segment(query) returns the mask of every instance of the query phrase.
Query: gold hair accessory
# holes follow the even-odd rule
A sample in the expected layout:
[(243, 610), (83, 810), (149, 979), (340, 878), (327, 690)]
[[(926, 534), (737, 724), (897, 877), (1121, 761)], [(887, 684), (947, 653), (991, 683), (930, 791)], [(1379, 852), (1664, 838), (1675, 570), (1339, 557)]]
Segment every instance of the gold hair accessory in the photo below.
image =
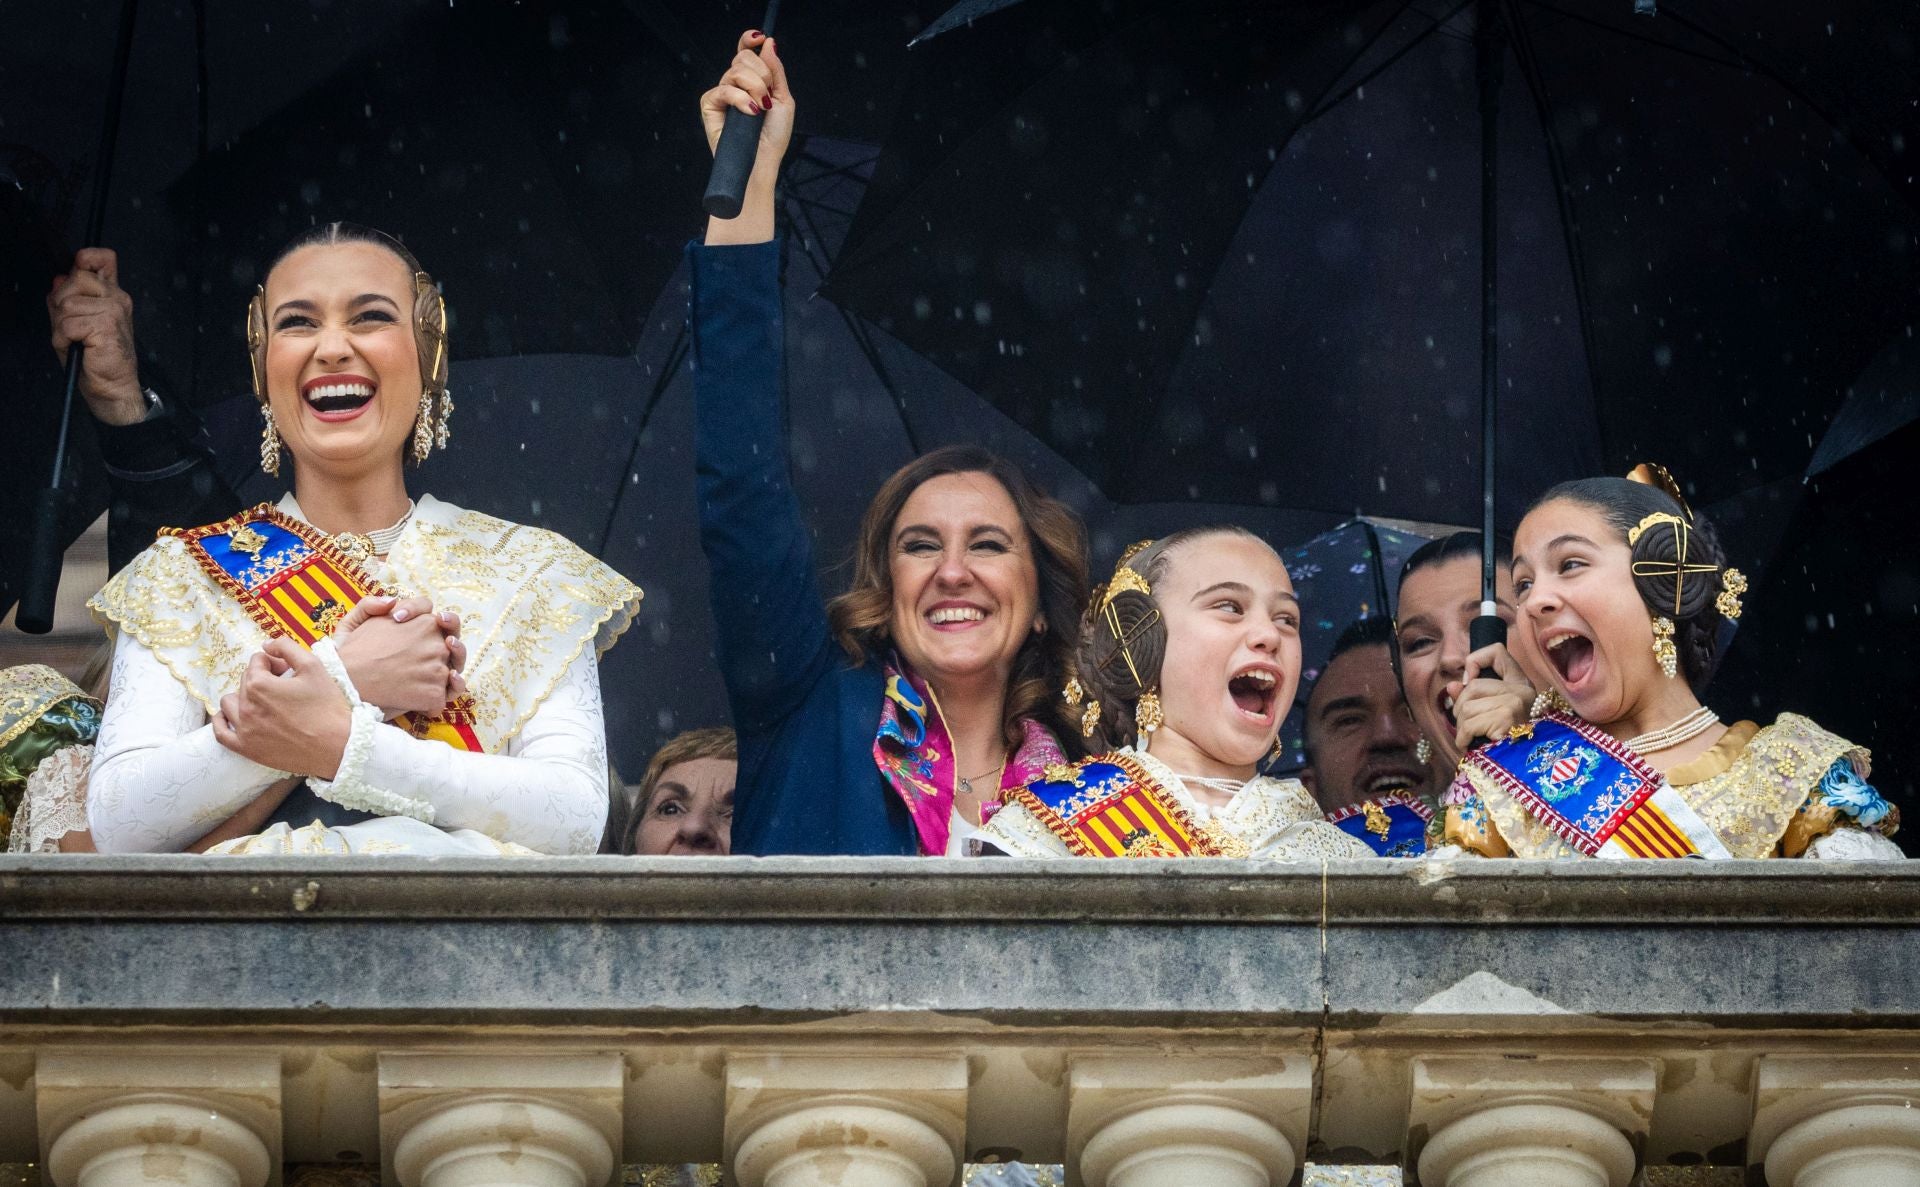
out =
[(264, 421), (260, 451), (260, 464), (263, 471), (272, 476), (278, 476), (280, 465), (281, 442), (270, 407), (262, 403), (261, 410)]
[(1137, 592), (1144, 596), (1151, 596), (1151, 586), (1141, 575), (1131, 568), (1123, 565), (1115, 573), (1111, 581), (1106, 585), (1101, 596), (1101, 607), (1103, 611), (1108, 608), (1120, 593), (1128, 591)]
[(1680, 517), (1668, 512), (1656, 512), (1648, 515), (1627, 533), (1627, 542), (1630, 547), (1636, 545), (1639, 538), (1649, 529), (1662, 523), (1670, 523), (1674, 525), (1677, 533), (1684, 533), (1687, 525)]
[(1157, 693), (1151, 689), (1141, 693), (1135, 708), (1135, 720), (1140, 732), (1150, 735), (1158, 730), (1164, 723), (1164, 714)]
[(1082, 737), (1091, 738), (1100, 720), (1101, 714), (1101, 703), (1096, 699), (1088, 702), (1081, 718)]
[(1084, 688), (1076, 675), (1069, 679), (1063, 689), (1062, 696), (1069, 707), (1079, 707), (1084, 697)]
[(1722, 616), (1730, 620), (1737, 621), (1743, 612), (1743, 606), (1740, 598), (1749, 588), (1747, 579), (1738, 569), (1729, 567), (1721, 574), (1722, 592), (1716, 596), (1715, 603), (1716, 608)]
[(1659, 489), (1673, 499), (1679, 505), (1689, 521), (1695, 518), (1694, 513), (1682, 492), (1677, 481), (1665, 467), (1655, 463), (1643, 462), (1633, 468), (1626, 476), (1628, 480)]
[(1630, 549), (1647, 530), (1662, 523), (1672, 523), (1676, 536), (1676, 559), (1672, 561), (1634, 561), (1631, 570), (1634, 576), (1673, 576), (1676, 583), (1673, 614), (1677, 617), (1681, 616), (1685, 581), (1692, 574), (1718, 573), (1719, 565), (1688, 563), (1691, 533), (1688, 523), (1678, 516), (1664, 512), (1656, 512), (1645, 517), (1628, 533), (1627, 540)]
[(264, 405), (267, 401), (267, 395), (261, 355), (265, 342), (265, 322), (264, 287), (256, 285), (256, 294), (249, 299), (245, 323), (245, 333), (254, 395)]
[(1671, 620), (1663, 616), (1657, 616), (1652, 619), (1653, 635), (1652, 651), (1661, 670), (1668, 679), (1677, 677), (1678, 667), (1677, 649), (1674, 642), (1675, 625)]

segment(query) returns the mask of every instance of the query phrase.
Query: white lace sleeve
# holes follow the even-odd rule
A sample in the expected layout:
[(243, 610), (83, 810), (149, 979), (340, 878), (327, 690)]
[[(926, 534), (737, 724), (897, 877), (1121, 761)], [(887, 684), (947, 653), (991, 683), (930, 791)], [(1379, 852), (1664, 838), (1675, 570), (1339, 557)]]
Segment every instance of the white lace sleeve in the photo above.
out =
[(94, 747), (87, 745), (73, 745), (59, 751), (41, 761), (28, 778), (9, 838), (8, 851), (15, 853), (50, 853), (59, 851), (59, 841), (71, 832), (87, 829), (86, 797), (87, 777)]
[(356, 777), (383, 791), (432, 804), (434, 825), (444, 829), (472, 829), (498, 841), (513, 842), (547, 854), (591, 854), (597, 850), (608, 808), (605, 726), (595, 655), (585, 647), (512, 743), (507, 754), (493, 755), (460, 751), (437, 741), (416, 739), (397, 727), (383, 724), (373, 730), (373, 744)]
[(108, 700), (97, 740), (87, 796), (88, 818), (94, 842), (100, 852), (176, 852), (184, 849), (245, 806), (283, 774), (227, 750), (218, 743), (202, 706), (139, 641), (123, 631), (116, 638)]
[(1802, 859), (1825, 860), (1905, 860), (1905, 854), (1897, 843), (1879, 833), (1860, 828), (1842, 827), (1814, 840), (1801, 855)]

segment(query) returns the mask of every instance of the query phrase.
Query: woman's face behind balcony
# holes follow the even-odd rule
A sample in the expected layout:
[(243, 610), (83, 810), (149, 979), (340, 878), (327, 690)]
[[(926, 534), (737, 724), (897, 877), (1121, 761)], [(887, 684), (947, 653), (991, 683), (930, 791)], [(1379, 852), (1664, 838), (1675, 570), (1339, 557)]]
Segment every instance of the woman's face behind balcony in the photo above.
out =
[(671, 765), (664, 770), (635, 827), (632, 852), (644, 856), (729, 855), (737, 761), (731, 759), (697, 758)]

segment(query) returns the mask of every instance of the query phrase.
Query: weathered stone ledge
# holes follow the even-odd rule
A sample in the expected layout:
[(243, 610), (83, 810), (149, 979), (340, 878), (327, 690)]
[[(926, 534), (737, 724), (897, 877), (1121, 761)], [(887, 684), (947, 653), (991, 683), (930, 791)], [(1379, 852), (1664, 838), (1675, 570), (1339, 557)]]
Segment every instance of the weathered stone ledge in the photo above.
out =
[(552, 858), (514, 861), (456, 858), (209, 858), (186, 855), (0, 857), (0, 922), (63, 918), (186, 919), (425, 919), (884, 920), (1224, 922), (1637, 923), (1907, 923), (1920, 916), (1920, 863), (1700, 862), (1342, 861), (1323, 865), (1219, 860), (1062, 861), (835, 858)]
[[(865, 1116), (937, 1168), (987, 1151), (1100, 1169), (1210, 1133), (1212, 1159), (1283, 1176), (1291, 1158), (1427, 1161), (1435, 1171), (1496, 1149), (1528, 1166), (1555, 1153), (1520, 1140), (1550, 1117), (1576, 1137), (1603, 1183), (1621, 1166), (1680, 1161), (1815, 1167), (1855, 1127), (1918, 1119), (1920, 1082), (1920, 863), (1426, 863), (1066, 862), (795, 859), (320, 860), (61, 857), (0, 859), (0, 1162), (46, 1157), (57, 1133), (99, 1145), (142, 1131), (154, 1093), (234, 1118), (234, 1158), (300, 1161), (379, 1159), (398, 1176), (400, 1134), (423, 1149), (476, 1150), (496, 1097), (541, 1118), (591, 1180), (608, 1157), (630, 1162), (786, 1159), (817, 1126)], [(121, 1130), (72, 1120), (119, 1100)], [(1903, 1136), (1920, 1161), (1920, 1119)]]

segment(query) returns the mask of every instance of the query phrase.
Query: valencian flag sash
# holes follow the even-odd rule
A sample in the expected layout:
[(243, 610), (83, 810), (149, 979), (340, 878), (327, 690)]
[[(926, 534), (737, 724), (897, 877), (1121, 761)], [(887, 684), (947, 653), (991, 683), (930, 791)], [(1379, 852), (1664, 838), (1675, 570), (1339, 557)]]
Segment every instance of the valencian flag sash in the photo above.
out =
[(1047, 767), (1043, 777), (1009, 793), (1009, 800), (1020, 802), (1067, 846), (1072, 855), (1084, 857), (1146, 857), (1223, 856), (1218, 845), (1194, 825), (1185, 809), (1155, 789), (1152, 778), (1127, 755), (1115, 754)]
[[(386, 593), (320, 531), (285, 514), (271, 504), (263, 504), (221, 522), (192, 529), (163, 528), (161, 534), (180, 537), (192, 557), (225, 592), (241, 605), (256, 626), (272, 637), (292, 639), (307, 649), (330, 633), (360, 599)], [(481, 752), (483, 748), (474, 730), (473, 698), (463, 695), (436, 714), (404, 713), (392, 721), (416, 737), (438, 740), (461, 750)]]
[(1528, 725), (1517, 727), (1506, 739), (1468, 754), (1465, 761), (1512, 796), (1521, 807), (1572, 847), (1589, 856), (1608, 858), (1727, 858), (1731, 856), (1715, 833), (1640, 756), (1586, 721), (1565, 713), (1551, 713)]
[(1412, 857), (1424, 854), (1427, 848), (1427, 831), (1433, 816), (1433, 809), (1417, 796), (1402, 792), (1396, 792), (1330, 811), (1325, 815), (1328, 822), (1369, 845), (1379, 855), (1389, 857)]

